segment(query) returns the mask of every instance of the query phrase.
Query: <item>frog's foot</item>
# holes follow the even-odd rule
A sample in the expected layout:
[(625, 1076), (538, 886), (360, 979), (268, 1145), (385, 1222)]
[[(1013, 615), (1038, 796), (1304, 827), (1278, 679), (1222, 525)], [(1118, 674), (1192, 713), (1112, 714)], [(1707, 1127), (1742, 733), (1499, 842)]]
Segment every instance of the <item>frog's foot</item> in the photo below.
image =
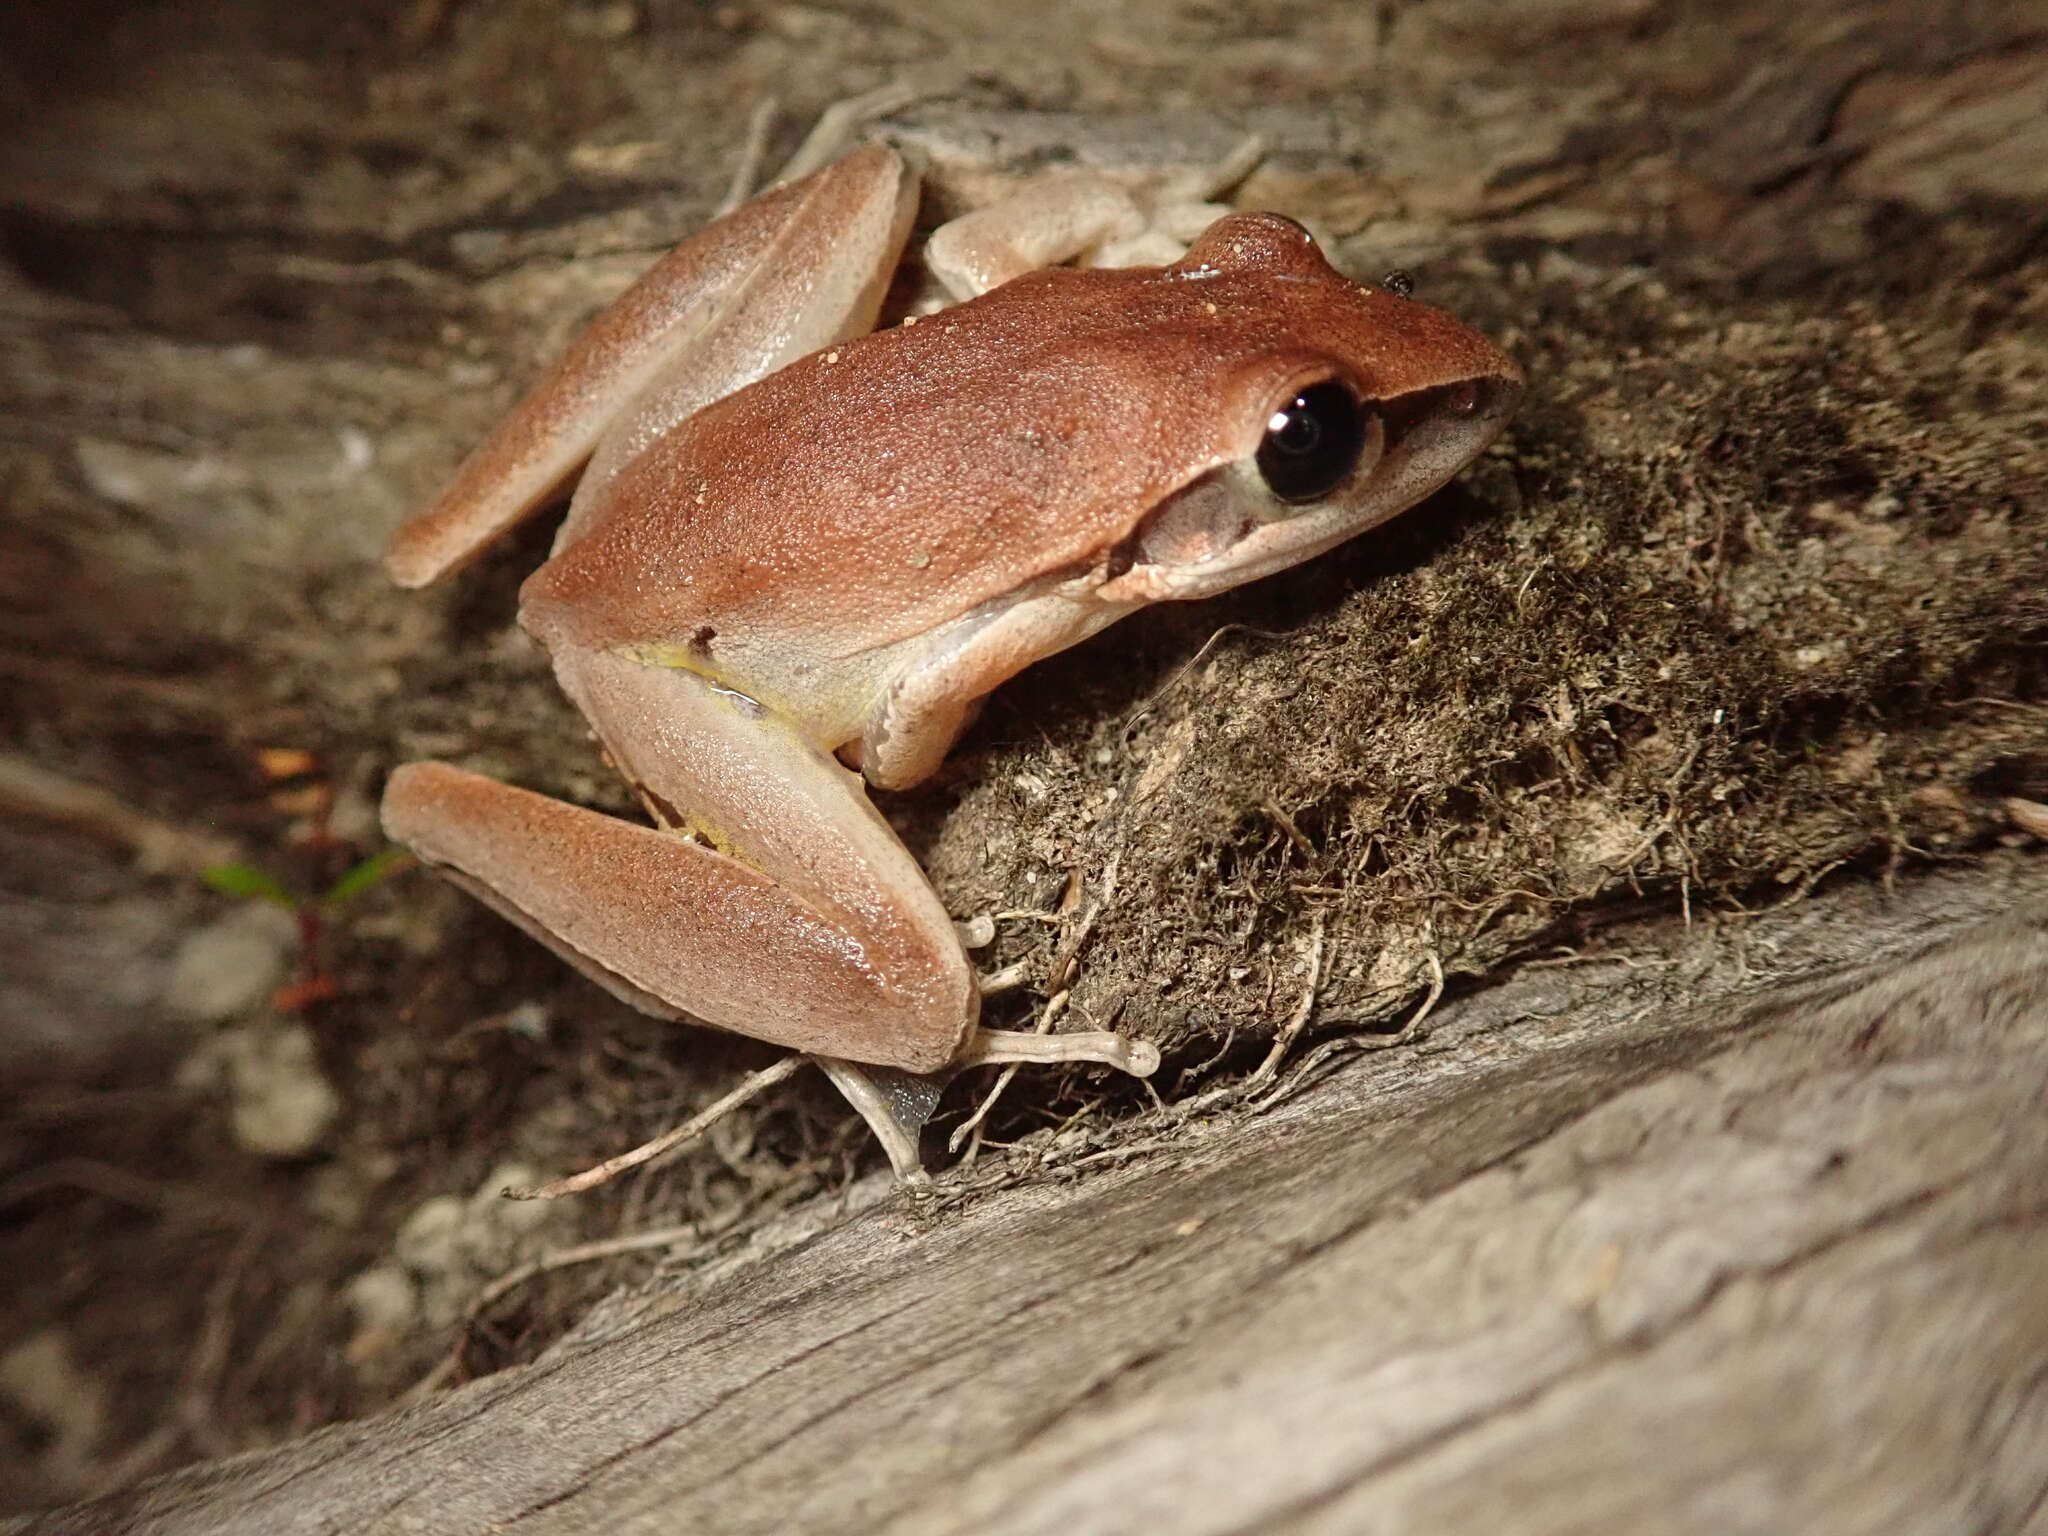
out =
[[(919, 1136), (952, 1073), (921, 1075), (815, 1055), (812, 1059), (861, 1115), (880, 1142), (900, 1182), (913, 1190), (930, 1186), (919, 1153)], [(1152, 1043), (1105, 1031), (1054, 1034), (975, 1029), (957, 1062), (959, 1068), (998, 1063), (1094, 1062), (1109, 1065), (1141, 1078), (1150, 1076), (1160, 1065), (1160, 1052)]]
[(1218, 164), (1176, 176), (1129, 182), (1110, 174), (1085, 170), (1054, 170), (1030, 177), (1000, 200), (958, 216), (934, 231), (925, 249), (926, 266), (956, 301), (965, 301), (1028, 272), (1069, 261), (1085, 267), (1168, 265), (1180, 259), (1200, 232), (1231, 210), (1213, 200), (1244, 179), (1264, 155), (1263, 141), (1250, 136)]
[(982, 1125), (1015, 1075), (1019, 1063), (1066, 1060), (1093, 1061), (1111, 1065), (1140, 1078), (1149, 1077), (1161, 1064), (1157, 1046), (1108, 1032), (1087, 1032), (1055, 1035), (1047, 1031), (1067, 998), (1063, 992), (1048, 1004), (1037, 1031), (1023, 1033), (977, 1029), (969, 1039), (961, 1059), (964, 1065), (991, 1062), (1009, 1063), (966, 1121), (956, 1128), (949, 1143), (949, 1151), (957, 1153), (964, 1144), (979, 1145)]
[(950, 1076), (911, 1074), (884, 1067), (859, 1065), (835, 1058), (814, 1055), (813, 1060), (865, 1120), (881, 1144), (900, 1183), (914, 1190), (929, 1187), (930, 1179), (922, 1167), (918, 1138)]
[(976, 1029), (966, 1042), (956, 1063), (962, 1067), (999, 1063), (1024, 1063), (1091, 1062), (1109, 1065), (1139, 1078), (1151, 1076), (1160, 1064), (1160, 1053), (1154, 1044), (1112, 1032), (1098, 1031), (1057, 1034)]
[(1222, 199), (1248, 177), (1266, 155), (1266, 143), (1256, 135), (1247, 135), (1227, 154), (1211, 165), (1191, 167), (1182, 174), (1163, 177), (1154, 185), (1132, 187), (1131, 194), (1139, 216), (1135, 226), (1105, 240), (1082, 256), (1081, 265), (1114, 268), (1150, 265), (1169, 265), (1179, 260), (1199, 236), (1218, 219), (1233, 211)]
[(835, 101), (823, 110), (801, 144), (775, 178), (775, 184), (785, 184), (820, 170), (861, 144), (868, 126), (914, 103), (943, 95), (958, 85), (952, 77), (932, 73), (901, 75), (867, 92)]
[[(766, 184), (769, 189), (785, 186), (828, 167), (863, 143), (868, 126), (916, 102), (945, 94), (952, 86), (950, 75), (896, 79), (872, 90), (833, 102), (821, 113), (793, 155)], [(763, 190), (761, 168), (779, 110), (779, 101), (770, 94), (756, 101), (726, 195), (714, 210), (714, 220), (727, 216)]]

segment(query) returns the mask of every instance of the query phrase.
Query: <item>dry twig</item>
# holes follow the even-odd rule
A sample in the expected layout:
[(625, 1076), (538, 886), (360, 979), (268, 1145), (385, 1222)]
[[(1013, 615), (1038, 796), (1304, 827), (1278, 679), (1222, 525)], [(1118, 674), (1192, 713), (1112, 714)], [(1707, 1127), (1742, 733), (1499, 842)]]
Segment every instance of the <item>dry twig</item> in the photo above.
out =
[(685, 1123), (643, 1144), (584, 1171), (529, 1189), (507, 1187), (501, 1192), (506, 1198), (521, 1200), (552, 1200), (600, 1186), (620, 1174), (645, 1164), (690, 1141), (745, 1102), (794, 1074), (810, 1058), (794, 1054), (748, 1077), (740, 1085)]

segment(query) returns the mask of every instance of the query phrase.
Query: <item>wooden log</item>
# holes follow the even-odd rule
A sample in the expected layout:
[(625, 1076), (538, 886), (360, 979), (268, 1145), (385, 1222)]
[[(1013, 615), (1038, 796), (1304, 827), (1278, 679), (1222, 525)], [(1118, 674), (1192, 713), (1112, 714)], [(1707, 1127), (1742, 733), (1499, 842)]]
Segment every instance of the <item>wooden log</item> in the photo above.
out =
[(1267, 1112), (1190, 1119), (983, 1198), (956, 1184), (927, 1212), (887, 1199), (704, 1284), (675, 1281), (613, 1304), (549, 1358), (407, 1409), (10, 1527), (15, 1532), (613, 1531), (854, 1532), (2021, 1530), (2040, 1517), (2048, 1479), (2048, 1141), (2048, 866), (2018, 855), (1887, 898), (1861, 886), (1750, 923), (1667, 929), (1570, 966), (1538, 968), (1446, 1007), (1428, 1039), (1396, 1052), (1328, 1052)]

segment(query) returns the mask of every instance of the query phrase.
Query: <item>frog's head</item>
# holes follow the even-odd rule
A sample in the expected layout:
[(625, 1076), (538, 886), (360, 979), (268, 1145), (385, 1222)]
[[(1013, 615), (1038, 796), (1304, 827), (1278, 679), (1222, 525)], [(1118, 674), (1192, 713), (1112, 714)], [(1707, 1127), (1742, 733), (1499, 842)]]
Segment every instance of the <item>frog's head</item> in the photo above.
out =
[(1495, 345), (1450, 316), (1393, 290), (1354, 283), (1331, 268), (1303, 227), (1279, 215), (1251, 214), (1220, 219), (1172, 269), (1204, 313), (1240, 319), (1231, 358), (1208, 371), (1214, 464), (1158, 503), (1119, 546), (1101, 597), (1116, 602), (1201, 597), (1299, 562), (1400, 513), (1440, 488), (1487, 447), (1513, 411), (1524, 387), (1520, 369)]

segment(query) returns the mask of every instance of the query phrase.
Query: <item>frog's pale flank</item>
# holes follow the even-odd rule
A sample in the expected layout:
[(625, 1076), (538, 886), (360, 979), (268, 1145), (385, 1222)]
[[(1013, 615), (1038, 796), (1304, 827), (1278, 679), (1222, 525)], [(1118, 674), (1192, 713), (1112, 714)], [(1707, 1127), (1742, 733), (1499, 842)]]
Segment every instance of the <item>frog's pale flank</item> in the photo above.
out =
[(1337, 274), (1300, 226), (1276, 215), (1226, 215), (1164, 267), (1050, 267), (1130, 238), (1143, 217), (1113, 189), (1086, 184), (973, 213), (933, 236), (927, 262), (963, 303), (869, 335), (913, 221), (917, 179), (894, 151), (870, 146), (739, 208), (669, 254), (592, 324), (389, 547), (390, 574), (413, 587), (448, 573), (576, 480), (552, 557), (523, 584), (519, 614), (654, 823), (634, 824), (434, 762), (398, 769), (382, 801), (386, 830), (621, 998), (657, 1016), (694, 1019), (817, 1056), (874, 1125), (900, 1175), (916, 1177), (918, 1112), (898, 1113), (864, 1067), (927, 1075), (990, 1060), (1089, 1060), (1147, 1074), (1157, 1050), (1113, 1034), (1016, 1035), (979, 1028), (977, 976), (938, 897), (864, 790), (912, 785), (934, 772), (983, 695), (1017, 672), (1151, 602), (1207, 596), (1304, 560), (1403, 511), (1445, 483), (1493, 439), (1521, 393), (1519, 371), (1495, 346), (1438, 310)]

